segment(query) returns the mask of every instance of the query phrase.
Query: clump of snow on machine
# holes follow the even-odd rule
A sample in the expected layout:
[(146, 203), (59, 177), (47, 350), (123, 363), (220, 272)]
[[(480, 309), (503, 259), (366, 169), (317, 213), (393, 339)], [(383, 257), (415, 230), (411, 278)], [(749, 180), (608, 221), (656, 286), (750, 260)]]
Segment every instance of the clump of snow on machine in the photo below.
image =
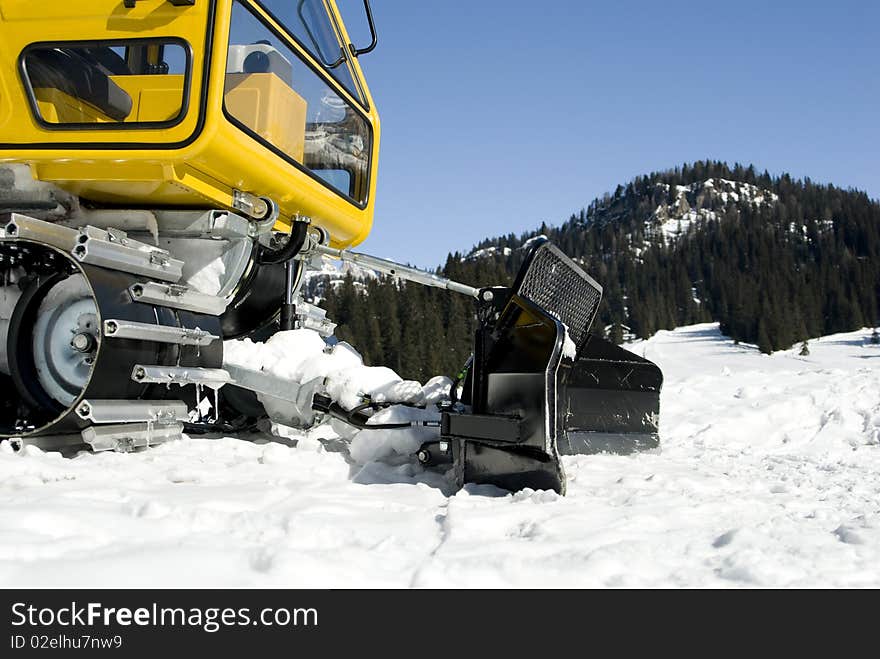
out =
[(311, 400), (315, 393), (324, 394), (347, 410), (353, 410), (368, 400), (383, 407), (370, 418), (370, 423), (382, 425), (420, 421), (438, 421), (440, 416), (435, 403), (448, 397), (451, 379), (441, 376), (433, 378), (426, 384), (403, 379), (390, 368), (364, 365), (361, 355), (346, 342), (329, 345), (316, 330), (301, 329), (277, 333), (262, 344), (249, 339), (225, 342), (225, 367), (237, 375), (257, 373), (278, 384), (275, 392), (258, 392), (258, 398), (275, 424), (276, 434), (289, 435), (289, 428), (311, 429), (320, 424), (329, 424), (336, 434), (350, 441), (350, 456), (359, 463), (413, 455), (424, 442), (437, 435), (437, 428), (415, 426), (391, 430), (360, 430), (329, 417), (322, 418), (311, 410)]

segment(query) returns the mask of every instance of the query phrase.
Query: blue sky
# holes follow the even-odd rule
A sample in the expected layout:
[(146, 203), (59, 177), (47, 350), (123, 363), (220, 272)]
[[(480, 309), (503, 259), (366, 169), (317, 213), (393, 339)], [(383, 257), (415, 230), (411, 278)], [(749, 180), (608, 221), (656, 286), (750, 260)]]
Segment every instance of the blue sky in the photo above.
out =
[[(723, 2), (644, 1), (372, 0), (380, 35), (379, 49), (361, 59), (382, 120), (383, 137), (374, 231), (361, 250), (427, 267), (441, 264), (449, 251), (467, 250), (481, 238), (561, 223), (595, 197), (640, 174), (703, 158), (752, 163), (763, 169), (864, 190), (880, 199), (880, 4), (872, 0), (827, 2), (778, 0)], [(356, 41), (368, 40), (361, 0), (337, 0)]]

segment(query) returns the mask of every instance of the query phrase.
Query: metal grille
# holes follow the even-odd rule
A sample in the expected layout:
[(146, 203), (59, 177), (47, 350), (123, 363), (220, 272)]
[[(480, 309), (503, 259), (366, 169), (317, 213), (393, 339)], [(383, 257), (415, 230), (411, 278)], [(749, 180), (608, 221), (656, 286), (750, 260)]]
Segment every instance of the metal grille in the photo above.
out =
[(519, 295), (530, 300), (555, 316), (568, 327), (569, 334), (579, 349), (583, 346), (597, 311), (602, 295), (602, 287), (586, 274), (570, 259), (551, 243), (545, 243), (538, 248), (527, 271), (524, 275), (518, 290)]

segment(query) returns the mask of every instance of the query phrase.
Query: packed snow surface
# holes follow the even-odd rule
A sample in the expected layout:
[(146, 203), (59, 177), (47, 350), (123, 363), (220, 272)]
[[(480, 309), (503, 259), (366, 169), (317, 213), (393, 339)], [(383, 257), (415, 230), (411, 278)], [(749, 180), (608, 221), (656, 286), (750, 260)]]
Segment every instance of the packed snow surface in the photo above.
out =
[(663, 333), (630, 348), (660, 364), (666, 376), (661, 409), (662, 450), (633, 456), (582, 456), (564, 459), (570, 483), (568, 496), (529, 491), (512, 494), (487, 486), (470, 486), (457, 493), (441, 475), (425, 472), (410, 463), (366, 462), (324, 448), (329, 428), (298, 435), (297, 447), (228, 439), (188, 439), (136, 454), (81, 454), (71, 460), (30, 448), (19, 454), (0, 446), (0, 583), (6, 586), (84, 585), (106, 586), (480, 587), (669, 586), (880, 586), (880, 347), (869, 344), (868, 330), (811, 340), (809, 357), (798, 357), (798, 348), (768, 356), (722, 337), (716, 325), (706, 324)]

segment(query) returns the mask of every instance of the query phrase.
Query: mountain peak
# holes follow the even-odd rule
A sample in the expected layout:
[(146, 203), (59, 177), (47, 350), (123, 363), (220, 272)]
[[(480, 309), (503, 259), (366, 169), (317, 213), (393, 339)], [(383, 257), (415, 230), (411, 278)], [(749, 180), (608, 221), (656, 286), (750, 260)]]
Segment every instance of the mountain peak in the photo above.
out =
[(737, 212), (745, 205), (757, 207), (776, 204), (779, 200), (779, 196), (770, 190), (742, 181), (737, 181), (724, 178), (710, 178), (687, 185), (676, 185), (658, 182), (652, 186), (656, 194), (651, 197), (663, 199), (646, 220), (646, 238), (663, 238), (669, 241), (675, 240), (690, 229), (694, 225), (706, 220), (717, 220), (733, 212)]

